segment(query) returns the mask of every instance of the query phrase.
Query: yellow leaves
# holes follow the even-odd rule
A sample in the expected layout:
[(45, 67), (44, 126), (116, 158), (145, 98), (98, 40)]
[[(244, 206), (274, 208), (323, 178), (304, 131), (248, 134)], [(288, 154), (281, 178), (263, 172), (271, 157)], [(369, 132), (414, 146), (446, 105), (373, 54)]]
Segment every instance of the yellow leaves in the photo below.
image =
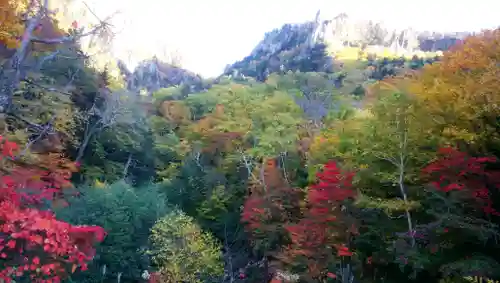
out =
[(203, 135), (206, 135), (214, 131), (214, 127), (216, 126), (216, 121), (210, 116), (208, 116), (201, 119), (196, 123), (192, 126), (192, 131), (196, 133), (199, 133)]
[(451, 127), (446, 127), (444, 128), (442, 133), (445, 137), (449, 137), (451, 139), (457, 137), (469, 143), (473, 143), (477, 138), (474, 134), (467, 131), (468, 130), (460, 129), (454, 126), (449, 126)]
[(178, 101), (166, 101), (161, 104), (159, 111), (162, 115), (165, 118), (170, 122), (174, 123), (176, 126), (178, 125), (187, 123), (190, 117), (190, 113), (189, 110), (182, 102)]
[(498, 47), (500, 44), (500, 29), (490, 31), (486, 31), (481, 35), (467, 38), (463, 43), (445, 54), (442, 67), (448, 67), (458, 69), (474, 69), (483, 68), (495, 62), (498, 62), (500, 58), (500, 54)]
[(102, 182), (97, 179), (94, 182), (94, 187), (99, 189), (103, 189), (106, 188), (106, 183), (104, 182)]
[(222, 104), (217, 104), (216, 107), (215, 111), (215, 115), (219, 117), (220, 116), (224, 115), (224, 105)]
[(321, 160), (329, 157), (324, 155), (327, 153), (332, 154), (336, 152), (338, 147), (340, 143), (340, 138), (336, 133), (330, 132), (326, 132), (314, 138), (314, 139), (310, 147), (310, 154), (313, 159), (317, 160)]
[(18, 14), (25, 9), (27, 4), (25, 0), (0, 0), (0, 18), (2, 22), (0, 25), (0, 44), (4, 44), (7, 48), (12, 49), (17, 48), (19, 42), (18, 37), (20, 37), (24, 30), (24, 26)]
[(425, 104), (429, 116), (433, 117), (436, 128), (444, 129), (446, 135), (453, 139), (469, 142), (487, 137), (492, 135), (498, 138), (494, 124), (500, 112), (500, 29), (492, 31), (487, 31), (480, 35), (467, 38), (464, 42), (444, 54), (441, 62), (426, 66), (418, 76), (411, 80), (410, 92), (416, 94), (420, 101)]
[(473, 276), (466, 276), (468, 277), (464, 277), (464, 279), (470, 282), (479, 283), (499, 283), (500, 281), (487, 278), (483, 277), (476, 276), (472, 277)]
[[(20, 39), (25, 31), (25, 26), (22, 20), (21, 14), (27, 11), (28, 4), (28, 0), (0, 0), (0, 17), (1, 21), (0, 28), (0, 44), (5, 46), (9, 49), (14, 49), (18, 47), (20, 43)], [(35, 29), (34, 34), (39, 37), (50, 39), (56, 38), (64, 35), (64, 31), (58, 28), (58, 25), (55, 19), (46, 17), (48, 18), (43, 18), (38, 27)], [(34, 45), (34, 49), (41, 50), (52, 50), (55, 46), (36, 43)]]

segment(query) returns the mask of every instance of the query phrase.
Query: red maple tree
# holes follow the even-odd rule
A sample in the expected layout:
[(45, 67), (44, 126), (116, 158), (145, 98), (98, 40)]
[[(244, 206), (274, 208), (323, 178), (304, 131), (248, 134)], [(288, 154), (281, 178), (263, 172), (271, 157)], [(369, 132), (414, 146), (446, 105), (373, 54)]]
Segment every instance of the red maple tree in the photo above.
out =
[(500, 215), (498, 211), (493, 208), (493, 202), (491, 198), (492, 190), (496, 190), (500, 189), (500, 172), (486, 169), (487, 163), (494, 163), (498, 161), (495, 157), (472, 157), (465, 153), (449, 147), (439, 149), (440, 158), (423, 169), (423, 173), (431, 179), (431, 184), (438, 190), (445, 192), (453, 192), (455, 196), (461, 199), (464, 203), (470, 201), (479, 206), (485, 214)]
[(346, 245), (351, 235), (357, 233), (354, 223), (351, 223), (352, 218), (347, 215), (344, 211), (344, 203), (347, 199), (356, 198), (356, 191), (353, 185), (354, 172), (342, 172), (336, 162), (329, 162), (325, 166), (323, 171), (317, 174), (319, 182), (309, 188), (308, 195), (308, 200), (309, 206), (303, 217), (297, 224), (287, 225), (286, 229), (290, 232), (291, 244), (285, 248), (281, 257), (285, 262), (292, 263), (297, 262), (307, 265), (309, 274), (313, 277), (324, 276), (328, 265), (336, 257), (351, 257), (353, 254)]
[(263, 180), (254, 183), (250, 188), (250, 194), (245, 201), (241, 217), (241, 221), (246, 224), (247, 231), (251, 233), (254, 241), (262, 243), (267, 241), (266, 251), (270, 253), (274, 244), (279, 244), (286, 234), (285, 225), (294, 221), (300, 214), (300, 203), (303, 198), (302, 190), (290, 186), (283, 177), (274, 159), (270, 159), (263, 163), (264, 168), (262, 176)]
[(68, 223), (57, 220), (51, 211), (42, 209), (49, 203), (61, 198), (63, 189), (69, 186), (71, 174), (77, 167), (73, 164), (64, 164), (63, 159), (55, 159), (50, 154), (48, 159), (50, 164), (44, 164), (40, 167), (31, 166), (27, 165), (23, 166), (16, 162), (14, 155), (18, 148), (16, 144), (0, 136), (2, 171), (0, 175), (0, 279), (8, 282), (17, 277), (27, 277), (33, 282), (60, 282), (68, 274), (73, 272), (77, 269), (86, 270), (88, 261), (92, 259), (94, 255), (93, 243), (103, 241), (106, 232), (100, 227), (92, 226), (74, 226)]

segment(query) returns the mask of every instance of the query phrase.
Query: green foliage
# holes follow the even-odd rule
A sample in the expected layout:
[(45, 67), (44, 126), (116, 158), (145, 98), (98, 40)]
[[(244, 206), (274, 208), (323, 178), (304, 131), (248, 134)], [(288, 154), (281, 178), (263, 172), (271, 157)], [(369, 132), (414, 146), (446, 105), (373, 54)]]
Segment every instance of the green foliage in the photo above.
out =
[(406, 210), (404, 209), (413, 210), (419, 208), (420, 204), (418, 202), (412, 201), (405, 203), (403, 200), (399, 199), (385, 200), (387, 199), (377, 198), (376, 199), (366, 196), (362, 196), (357, 199), (355, 205), (361, 208), (378, 209), (385, 211), (388, 215)]
[[(469, 193), (479, 188), (492, 199), (491, 209), (499, 207), (497, 186), (468, 176), (476, 167), (457, 170), (448, 179), (453, 180), (465, 176), (474, 183), (461, 191), (442, 192), (433, 187), (439, 182), (421, 173), (423, 168), (437, 158), (435, 150), (458, 142), (462, 150), (475, 157), (480, 152), (497, 156), (498, 111), (495, 106), (498, 77), (498, 31), (468, 40), (465, 45), (447, 53), (440, 62), (415, 56), (410, 60), (387, 55), (364, 60), (364, 50), (348, 47), (337, 53), (335, 61), (326, 54), (327, 45), (309, 45), (313, 24), (297, 29), (289, 25), (269, 34), (266, 41), (271, 43), (275, 52), (257, 48), (251, 55), (227, 68), (224, 76), (208, 81), (179, 67), (153, 60), (144, 61), (132, 74), (121, 68), (127, 83), (110, 75), (115, 68), (110, 65), (102, 71), (95, 70), (75, 46), (61, 47), (56, 58), (40, 62), (49, 52), (29, 53), (27, 62), (39, 66), (29, 69), (14, 94), (13, 107), (2, 125), (7, 137), (27, 147), (18, 161), (35, 163), (49, 151), (75, 159), (82, 165), (74, 178), (79, 196), (70, 199), (67, 207), (55, 207), (58, 216), (75, 224), (93, 224), (103, 226), (108, 233), (87, 272), (73, 273), (72, 280), (81, 282), (140, 282), (143, 270), (161, 272), (160, 282), (211, 282), (260, 283), (268, 281), (268, 272), (285, 273), (307, 269), (316, 275), (307, 282), (344, 281), (352, 274), (358, 282), (458, 282), (468, 275), (499, 276), (498, 214), (485, 215)], [(357, 197), (352, 206), (344, 203), (338, 213), (329, 218), (334, 223), (347, 213), (353, 218), (352, 224), (336, 232), (346, 236), (348, 249), (339, 261), (329, 261), (330, 255), (313, 258), (307, 248), (315, 239), (300, 239), (284, 227), (294, 227), (310, 208), (311, 201), (302, 194), (310, 192), (323, 165), (332, 160), (356, 173), (353, 184)], [(258, 215), (267, 225), (255, 233), (249, 233), (240, 221), (242, 215)], [(88, 135), (88, 129), (101, 123), (108, 103), (115, 101), (119, 107), (111, 122)], [(309, 263), (282, 256), (293, 241), (304, 243), (304, 249), (294, 250)], [(485, 170), (488, 176), (497, 176), (498, 164), (492, 163)], [(315, 227), (308, 236), (322, 238), (320, 227)], [(366, 39), (342, 39), (339, 43), (356, 44)], [(368, 42), (384, 41), (366, 34)], [(315, 270), (314, 262), (321, 262), (324, 270)], [(245, 200), (252, 200), (251, 205), (244, 210)], [(320, 253), (332, 248), (318, 246)], [(150, 96), (138, 95), (144, 89)], [(298, 193), (291, 201), (292, 191)]]
[(203, 117), (207, 114), (215, 110), (215, 107), (218, 102), (217, 92), (215, 91), (222, 87), (215, 85), (211, 91), (203, 94), (194, 94), (187, 97), (185, 101), (186, 105), (189, 107), (192, 114), (192, 119), (197, 120)]
[[(150, 231), (157, 219), (167, 214), (169, 210), (163, 200), (164, 199), (155, 186), (134, 188), (122, 181), (101, 187), (83, 187), (78, 190), (80, 196), (70, 200), (68, 207), (57, 210), (57, 215), (73, 224), (89, 223), (103, 227), (108, 233), (103, 243), (97, 249), (97, 256), (89, 267), (90, 271), (73, 275), (73, 279), (82, 282), (101, 282), (111, 280), (116, 281), (117, 277), (121, 274), (122, 281), (131, 282), (139, 280), (143, 270), (150, 270), (150, 258), (142, 253), (148, 249)], [(105, 267), (106, 273), (102, 274)]]
[(194, 221), (194, 219), (179, 211), (174, 211), (159, 219), (151, 231), (151, 236), (152, 248), (148, 253), (152, 255), (153, 262), (160, 271), (163, 277), (165, 278), (163, 282), (179, 282), (183, 281), (192, 282), (219, 282), (221, 276), (223, 271), (221, 247), (209, 233), (202, 231)]
[(201, 219), (205, 219), (211, 221), (217, 221), (218, 217), (222, 216), (228, 212), (227, 210), (228, 204), (230, 200), (230, 195), (226, 193), (226, 189), (220, 185), (214, 188), (211, 193), (208, 199), (202, 202), (198, 209), (198, 214)]
[(159, 103), (168, 100), (179, 100), (183, 98), (182, 90), (180, 87), (176, 86), (177, 87), (162, 88), (152, 93), (152, 97), (153, 97), (155, 101)]
[[(132, 94), (125, 94), (115, 93), (110, 95), (123, 95), (120, 99), (119, 105), (112, 105), (107, 107), (116, 107), (114, 117), (115, 121), (98, 131), (92, 136), (85, 152), (92, 152), (92, 154), (85, 154), (81, 161), (84, 165), (84, 173), (76, 177), (82, 181), (92, 181), (97, 179), (111, 183), (124, 178), (128, 179), (137, 185), (147, 183), (155, 179), (156, 173), (154, 170), (155, 165), (154, 146), (154, 135), (147, 117), (142, 109), (136, 106), (143, 103), (140, 99)], [(92, 127), (98, 120), (103, 118), (99, 116), (95, 117), (88, 114), (84, 114), (80, 116), (80, 123), (83, 123), (82, 128)], [(82, 142), (88, 134), (84, 131), (80, 131)], [(90, 172), (89, 168), (94, 168)]]

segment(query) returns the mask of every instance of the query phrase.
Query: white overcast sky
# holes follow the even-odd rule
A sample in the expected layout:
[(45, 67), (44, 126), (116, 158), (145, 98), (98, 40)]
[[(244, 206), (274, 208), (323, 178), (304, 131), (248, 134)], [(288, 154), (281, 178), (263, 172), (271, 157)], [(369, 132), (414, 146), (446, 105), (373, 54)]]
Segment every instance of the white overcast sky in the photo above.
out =
[[(498, 27), (500, 23), (500, 0), (476, 0), (472, 1), (460, 0), (377, 0), (254, 0), (250, 1), (236, 0), (86, 0), (87, 4), (92, 7), (99, 16), (103, 18), (117, 10), (121, 11), (120, 17), (116, 17), (115, 22), (121, 32), (115, 40), (115, 49), (120, 56), (124, 56), (127, 49), (133, 50), (136, 55), (140, 51), (145, 55), (161, 52), (164, 48), (180, 50), (184, 58), (184, 67), (205, 76), (215, 76), (221, 73), (225, 65), (245, 57), (262, 38), (264, 33), (280, 26), (285, 23), (296, 23), (314, 19), (317, 9), (332, 17), (342, 12), (354, 17), (382, 21), (390, 26), (397, 25), (401, 27), (411, 26), (419, 30), (452, 31), (477, 30)], [(83, 0), (72, 0), (76, 2)]]

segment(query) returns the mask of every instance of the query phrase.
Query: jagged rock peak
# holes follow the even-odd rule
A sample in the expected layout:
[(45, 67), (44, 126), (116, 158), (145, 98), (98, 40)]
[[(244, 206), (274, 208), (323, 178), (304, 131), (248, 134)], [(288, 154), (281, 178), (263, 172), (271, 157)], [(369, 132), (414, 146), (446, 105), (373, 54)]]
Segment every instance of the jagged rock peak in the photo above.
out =
[(411, 27), (405, 27), (389, 28), (381, 22), (375, 22), (370, 20), (351, 17), (345, 13), (334, 15), (330, 13), (325, 13), (324, 10), (318, 10), (313, 22), (314, 28), (307, 43), (311, 46), (315, 44), (322, 43), (329, 45), (333, 49), (339, 49), (345, 46), (352, 46), (375, 45), (393, 48), (395, 52), (403, 50), (411, 52), (415, 50), (429, 51), (446, 50), (457, 41), (471, 34), (466, 32), (458, 32), (445, 34), (426, 31), (418, 31)]
[(156, 91), (161, 88), (166, 88), (174, 86), (187, 86), (189, 91), (192, 92), (200, 91), (203, 87), (203, 79), (201, 76), (180, 67), (160, 61), (155, 57), (150, 59), (141, 61), (133, 72), (127, 71), (125, 67), (122, 64), (122, 74), (125, 76), (128, 83), (128, 89), (135, 91), (145, 91), (149, 94)]

